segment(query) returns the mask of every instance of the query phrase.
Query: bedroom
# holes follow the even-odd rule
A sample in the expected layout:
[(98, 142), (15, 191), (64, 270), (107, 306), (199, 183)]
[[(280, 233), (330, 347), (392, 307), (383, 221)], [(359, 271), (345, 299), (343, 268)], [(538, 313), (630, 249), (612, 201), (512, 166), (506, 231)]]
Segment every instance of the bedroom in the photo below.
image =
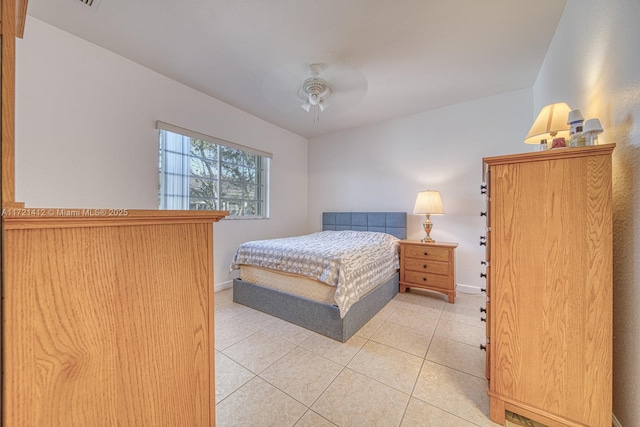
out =
[[(622, 426), (631, 426), (640, 416), (636, 407), (640, 368), (634, 355), (639, 354), (640, 320), (632, 304), (638, 298), (639, 232), (632, 224), (638, 220), (638, 154), (639, 136), (638, 70), (638, 5), (635, 1), (597, 2), (568, 1), (535, 84), (530, 87), (309, 139), (296, 135), (171, 80), (31, 17), (27, 21), (25, 38), (17, 41), (16, 160), (16, 198), (30, 206), (153, 208), (157, 205), (156, 194), (147, 190), (157, 186), (155, 121), (163, 119), (232, 141), (257, 141), (277, 159), (272, 170), (272, 199), (268, 227), (261, 221), (225, 221), (216, 225), (215, 267), (216, 289), (231, 285), (228, 269), (235, 247), (244, 241), (288, 234), (301, 234), (318, 228), (322, 210), (411, 210), (416, 194), (425, 185), (439, 186), (448, 214), (436, 219), (433, 235), (438, 240), (459, 242), (457, 283), (480, 289), (478, 260), (483, 256), (476, 242), (483, 225), (478, 213), (484, 204), (478, 190), (481, 157), (529, 150), (521, 141), (537, 112), (548, 103), (561, 99), (604, 121), (606, 141), (618, 144), (614, 156), (615, 225), (614, 412)], [(419, 239), (421, 218), (409, 215), (409, 238)], [(425, 140), (433, 144), (431, 160), (424, 151)], [(138, 141), (153, 141), (150, 145), (134, 144)]]

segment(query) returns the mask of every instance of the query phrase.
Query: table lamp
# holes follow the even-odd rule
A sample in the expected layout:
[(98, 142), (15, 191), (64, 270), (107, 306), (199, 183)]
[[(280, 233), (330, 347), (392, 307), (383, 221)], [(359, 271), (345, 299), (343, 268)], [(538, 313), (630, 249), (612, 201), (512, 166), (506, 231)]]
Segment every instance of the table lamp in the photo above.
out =
[(432, 229), (432, 223), (430, 220), (430, 215), (444, 215), (444, 210), (443, 205), (439, 191), (433, 190), (426, 190), (418, 193), (414, 207), (413, 214), (422, 214), (426, 215), (426, 220), (423, 225), (426, 235), (421, 241), (424, 242), (434, 242), (434, 240), (429, 236)]
[(586, 145), (598, 145), (598, 135), (602, 133), (603, 129), (599, 119), (595, 118), (594, 119), (590, 119), (585, 122), (584, 121), (583, 134), (586, 138)]
[(528, 144), (545, 144), (549, 147), (551, 146), (550, 142), (555, 138), (564, 137), (565, 141), (569, 136), (570, 125), (567, 122), (569, 113), (572, 109), (565, 103), (556, 103), (545, 106), (541, 111), (525, 138), (524, 142)]

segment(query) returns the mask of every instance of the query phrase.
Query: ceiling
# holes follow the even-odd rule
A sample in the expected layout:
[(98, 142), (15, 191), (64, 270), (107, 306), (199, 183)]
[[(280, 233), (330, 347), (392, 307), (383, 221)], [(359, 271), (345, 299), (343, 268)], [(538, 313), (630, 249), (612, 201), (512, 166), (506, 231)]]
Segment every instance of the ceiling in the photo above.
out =
[[(98, 7), (90, 8), (84, 4), (87, 0), (29, 0), (27, 14), (103, 47), (159, 73), (304, 137), (312, 137), (532, 86), (537, 76), (567, 0), (194, 0), (94, 0)], [(308, 75), (308, 66), (316, 62), (326, 67), (319, 75), (334, 86), (335, 92), (318, 121), (300, 107), (297, 89)], [(30, 36), (27, 23), (25, 37)]]

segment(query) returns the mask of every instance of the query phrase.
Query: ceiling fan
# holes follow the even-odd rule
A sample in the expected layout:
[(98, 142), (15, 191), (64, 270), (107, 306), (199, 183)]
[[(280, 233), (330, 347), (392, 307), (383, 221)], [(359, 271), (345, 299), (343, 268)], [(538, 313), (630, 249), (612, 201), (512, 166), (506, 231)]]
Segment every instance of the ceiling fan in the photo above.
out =
[(320, 112), (324, 111), (328, 106), (326, 100), (333, 94), (334, 90), (332, 86), (325, 80), (317, 76), (322, 71), (323, 66), (319, 64), (313, 64), (309, 66), (308, 70), (311, 76), (304, 81), (298, 90), (298, 95), (303, 101), (300, 107), (305, 111), (314, 113), (314, 121), (318, 122)]
[(368, 89), (367, 80), (361, 72), (349, 65), (338, 62), (309, 62), (297, 61), (288, 63), (275, 67), (267, 72), (263, 81), (263, 94), (273, 107), (290, 115), (298, 115), (302, 118), (309, 112), (314, 112), (314, 121), (318, 122), (318, 116), (321, 111), (329, 118), (359, 104), (364, 98)]

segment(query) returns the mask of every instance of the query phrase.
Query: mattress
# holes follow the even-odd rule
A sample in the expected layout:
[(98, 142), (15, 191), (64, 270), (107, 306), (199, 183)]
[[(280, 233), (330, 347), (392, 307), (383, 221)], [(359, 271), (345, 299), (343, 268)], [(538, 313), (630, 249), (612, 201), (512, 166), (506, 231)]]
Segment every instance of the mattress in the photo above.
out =
[[(269, 269), (247, 265), (240, 265), (240, 278), (245, 281), (290, 294), (325, 304), (336, 305), (335, 296), (336, 288), (316, 280), (300, 275), (289, 273), (281, 272)], [(390, 277), (386, 277), (382, 282), (374, 282), (363, 288), (361, 297), (363, 297), (382, 283), (388, 281)]]
[(291, 273), (286, 273), (264, 268), (247, 265), (240, 265), (240, 278), (245, 281), (298, 296), (308, 299), (327, 304), (336, 305), (335, 297), (336, 288), (311, 278)]

